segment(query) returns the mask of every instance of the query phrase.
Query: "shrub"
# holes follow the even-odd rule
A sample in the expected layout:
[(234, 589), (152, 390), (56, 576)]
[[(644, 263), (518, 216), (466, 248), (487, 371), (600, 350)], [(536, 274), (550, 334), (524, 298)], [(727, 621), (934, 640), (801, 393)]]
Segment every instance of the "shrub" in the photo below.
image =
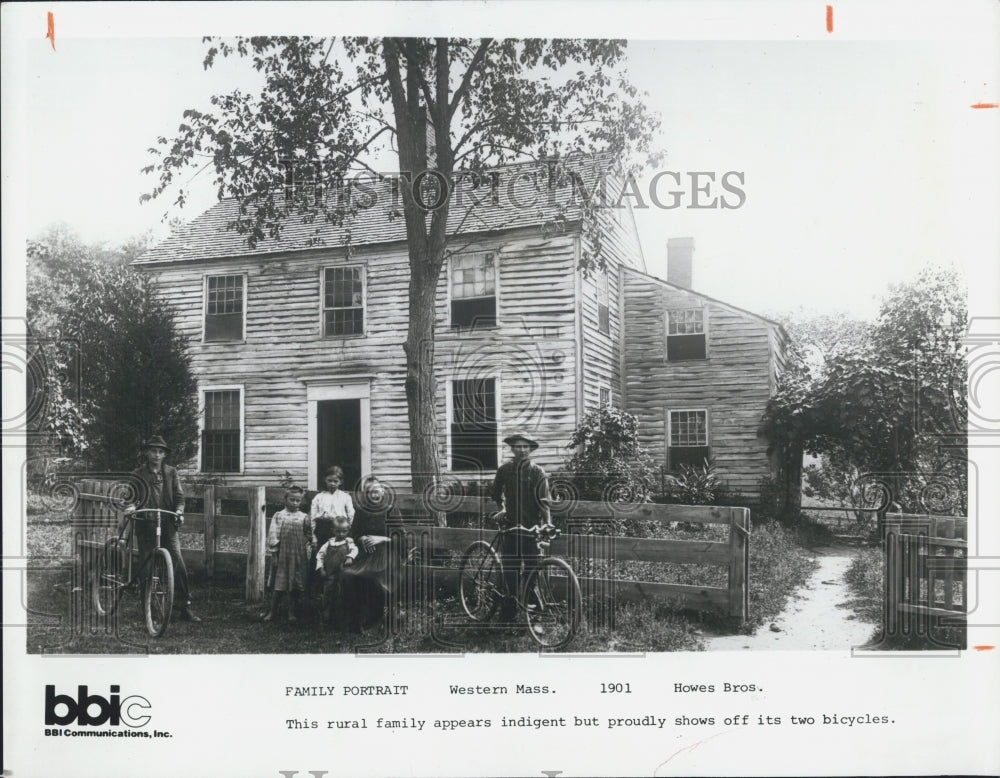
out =
[(568, 447), (583, 447), (580, 451), (570, 459), (567, 465), (581, 498), (592, 500), (610, 499), (614, 501), (645, 502), (649, 496), (653, 472), (650, 458), (638, 442), (638, 419), (628, 412), (605, 405), (588, 413), (583, 422), (575, 431)]
[[(566, 467), (578, 499), (613, 503), (639, 503), (649, 501), (653, 474), (652, 461), (639, 443), (637, 418), (628, 412), (606, 405), (589, 412), (574, 433), (568, 448), (576, 447), (580, 449), (567, 463)], [(632, 535), (628, 520), (619, 521), (618, 531)]]
[(666, 476), (665, 491), (662, 497), (664, 502), (669, 503), (692, 505), (705, 505), (718, 504), (725, 485), (716, 472), (716, 462), (713, 458), (705, 460), (701, 467), (682, 463), (676, 475)]

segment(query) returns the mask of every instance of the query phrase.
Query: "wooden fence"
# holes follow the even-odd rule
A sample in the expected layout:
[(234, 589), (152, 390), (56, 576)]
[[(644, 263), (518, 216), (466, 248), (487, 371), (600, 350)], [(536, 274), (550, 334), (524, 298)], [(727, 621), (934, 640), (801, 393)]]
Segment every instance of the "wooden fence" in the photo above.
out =
[[(606, 503), (577, 501), (553, 504), (552, 518), (564, 531), (551, 548), (551, 553), (567, 558), (573, 564), (585, 596), (602, 593), (620, 601), (653, 599), (671, 602), (681, 607), (717, 612), (745, 621), (748, 608), (749, 509), (733, 507)], [(211, 578), (222, 573), (245, 577), (245, 599), (257, 602), (264, 597), (268, 519), (283, 503), (284, 490), (279, 487), (234, 487), (208, 486), (192, 488), (187, 495), (203, 504), (201, 512), (187, 511), (182, 532), (203, 535), (203, 549), (183, 548), (184, 559), (190, 571)], [(407, 543), (430, 551), (429, 568), (437, 585), (456, 585), (458, 570), (442, 565), (442, 552), (460, 552), (477, 539), (491, 540), (496, 529), (482, 520), (496, 508), (492, 501), (481, 497), (449, 497), (428, 501), (423, 495), (397, 494), (395, 503), (403, 517)], [(108, 537), (122, 514), (115, 508), (112, 484), (85, 480), (80, 485), (75, 520), (78, 547), (94, 549)], [(725, 569), (726, 586), (704, 586), (625, 579), (616, 575), (616, 562), (637, 562), (717, 566)], [(682, 522), (692, 525), (727, 525), (725, 540), (681, 540), (616, 536), (610, 529), (615, 519), (631, 519), (660, 523)], [(461, 516), (466, 523), (480, 528), (436, 527), (429, 504), (453, 520)], [(220, 551), (220, 541), (224, 538), (246, 538), (246, 551)], [(236, 503), (242, 508), (239, 512), (223, 513)]]
[(932, 617), (939, 619), (942, 625), (963, 625), (967, 614), (969, 597), (967, 581), (968, 519), (964, 518), (895, 514), (886, 514), (884, 518), (886, 615), (886, 632), (890, 635), (917, 633), (926, 634)]

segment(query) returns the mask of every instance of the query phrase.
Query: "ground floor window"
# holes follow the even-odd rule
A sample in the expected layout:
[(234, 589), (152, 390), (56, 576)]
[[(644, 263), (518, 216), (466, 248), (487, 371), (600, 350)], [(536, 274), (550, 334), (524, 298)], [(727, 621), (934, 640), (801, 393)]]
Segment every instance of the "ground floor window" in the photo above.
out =
[(211, 389), (203, 391), (204, 407), (201, 440), (201, 472), (241, 472), (242, 465), (242, 390), (238, 388)]
[(703, 409), (668, 410), (668, 443), (667, 456), (669, 469), (676, 470), (683, 464), (702, 467), (706, 459), (710, 458), (711, 454), (708, 437), (708, 411)]
[(451, 466), (452, 471), (494, 471), (498, 467), (497, 448), (498, 423), (497, 418), (496, 385), (495, 378), (459, 380), (452, 381)]

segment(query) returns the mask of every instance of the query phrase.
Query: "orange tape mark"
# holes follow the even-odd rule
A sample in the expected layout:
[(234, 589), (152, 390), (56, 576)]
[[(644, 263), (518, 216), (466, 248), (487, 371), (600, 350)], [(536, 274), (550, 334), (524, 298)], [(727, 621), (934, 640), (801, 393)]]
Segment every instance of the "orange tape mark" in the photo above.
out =
[(45, 37), (51, 41), (52, 50), (56, 51), (55, 41), (55, 37), (54, 16), (53, 12), (47, 12), (47, 33)]
[(833, 32), (833, 5), (826, 5), (826, 29), (829, 34)]
[(983, 102), (979, 103), (973, 104), (970, 107), (974, 109), (983, 109), (996, 108), (1000, 107), (1000, 104), (994, 103), (988, 103)]
[(977, 645), (972, 648), (977, 651), (987, 651), (994, 650), (995, 646), (991, 645)]

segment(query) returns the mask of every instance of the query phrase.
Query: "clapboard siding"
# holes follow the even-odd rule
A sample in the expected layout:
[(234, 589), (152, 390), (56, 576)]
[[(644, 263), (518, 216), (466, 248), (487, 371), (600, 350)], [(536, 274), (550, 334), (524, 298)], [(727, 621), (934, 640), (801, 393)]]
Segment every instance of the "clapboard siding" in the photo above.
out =
[[(582, 386), (584, 411), (598, 407), (601, 387), (610, 388), (613, 406), (622, 407), (622, 360), (621, 347), (623, 326), (620, 281), (620, 265), (644, 270), (644, 262), (630, 206), (617, 210), (604, 210), (599, 212), (601, 228), (601, 251), (607, 263), (609, 315), (609, 333), (600, 331), (598, 307), (598, 284), (600, 273), (593, 273), (581, 280), (581, 313), (582, 335), (581, 339), (583, 374)], [(586, 251), (591, 247), (585, 235), (581, 237), (582, 250)], [(621, 180), (617, 178), (613, 186), (621, 187)]]
[[(627, 409), (638, 417), (641, 440), (659, 464), (665, 463), (667, 454), (667, 411), (701, 408), (708, 411), (709, 446), (728, 489), (753, 496), (758, 492), (760, 479), (771, 473), (766, 440), (758, 434), (761, 416), (771, 395), (783, 347), (775, 325), (763, 319), (627, 268), (623, 273), (626, 326), (624, 353)], [(666, 320), (667, 310), (704, 307), (707, 327), (707, 359), (667, 362)]]
[[(272, 256), (146, 265), (161, 295), (172, 307), (178, 329), (188, 340), (192, 366), (200, 386), (242, 384), (244, 389), (244, 469), (241, 475), (225, 475), (226, 483), (233, 485), (281, 480), (287, 471), (297, 481), (308, 482), (307, 378), (370, 375), (372, 463), (377, 475), (398, 488), (409, 487), (409, 439), (404, 387), (405, 371), (403, 348), (407, 327), (408, 259), (405, 244), (395, 244), (357, 248), (348, 260), (343, 249), (293, 252)], [(542, 465), (556, 470), (564, 458), (564, 446), (576, 425), (575, 362), (575, 234), (548, 238), (534, 227), (462, 247), (462, 251), (496, 250), (499, 274), (497, 327), (470, 333), (455, 333), (449, 326), (447, 263), (443, 270), (436, 298), (436, 363), (440, 453), (447, 468), (447, 381), (487, 375), (499, 379), (501, 435), (514, 429), (528, 429), (542, 442), (537, 458)], [(366, 267), (365, 335), (337, 340), (321, 336), (321, 268), (357, 264)], [(211, 274), (245, 274), (247, 278), (245, 342), (202, 343), (204, 276)]]

